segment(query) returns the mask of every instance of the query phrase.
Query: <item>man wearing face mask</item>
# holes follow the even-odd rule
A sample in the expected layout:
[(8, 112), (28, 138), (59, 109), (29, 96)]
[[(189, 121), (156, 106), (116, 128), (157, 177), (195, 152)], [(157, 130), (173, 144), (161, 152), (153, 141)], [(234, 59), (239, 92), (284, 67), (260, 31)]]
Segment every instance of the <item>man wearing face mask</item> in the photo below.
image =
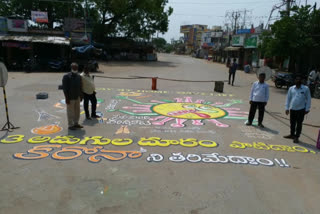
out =
[(308, 87), (302, 84), (302, 77), (300, 76), (296, 76), (295, 81), (295, 85), (291, 87), (288, 91), (285, 108), (286, 108), (286, 115), (290, 114), (290, 131), (291, 129), (290, 135), (284, 136), (284, 138), (293, 139), (294, 139), (294, 143), (299, 143), (299, 138), (302, 130), (302, 126), (304, 118), (305, 115), (309, 113), (311, 105), (311, 98), (310, 91)]
[(80, 114), (80, 102), (82, 99), (82, 87), (81, 78), (78, 72), (78, 66), (76, 63), (72, 63), (71, 66), (71, 72), (68, 73), (64, 75), (62, 82), (64, 95), (65, 95), (65, 99), (67, 107), (67, 111), (68, 123), (69, 130), (75, 130), (84, 127), (79, 124)]

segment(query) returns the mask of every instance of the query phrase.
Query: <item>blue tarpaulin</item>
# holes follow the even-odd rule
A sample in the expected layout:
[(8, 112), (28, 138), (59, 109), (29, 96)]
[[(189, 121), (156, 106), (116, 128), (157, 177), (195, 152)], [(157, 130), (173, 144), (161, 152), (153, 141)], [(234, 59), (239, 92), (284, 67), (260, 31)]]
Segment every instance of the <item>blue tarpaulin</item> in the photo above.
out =
[(87, 53), (85, 52), (89, 51), (93, 49), (94, 49), (96, 48), (92, 45), (85, 45), (87, 46), (74, 47), (73, 50), (77, 51), (79, 53)]

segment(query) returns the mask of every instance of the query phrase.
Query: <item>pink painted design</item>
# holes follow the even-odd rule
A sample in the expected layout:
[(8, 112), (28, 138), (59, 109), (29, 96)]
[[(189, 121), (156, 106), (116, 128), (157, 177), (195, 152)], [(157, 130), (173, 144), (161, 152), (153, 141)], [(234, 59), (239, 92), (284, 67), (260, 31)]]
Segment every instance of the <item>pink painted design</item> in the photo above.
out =
[(192, 120), (192, 124), (195, 125), (200, 126), (204, 125), (204, 122), (203, 124), (201, 120)]
[(133, 104), (133, 106), (147, 108), (151, 108), (152, 105), (145, 105), (137, 104)]
[(156, 122), (152, 122), (153, 126), (154, 125), (162, 126), (166, 124), (165, 123), (170, 121), (175, 119), (173, 118), (166, 118), (161, 121)]
[(211, 119), (207, 121), (211, 122), (217, 126), (222, 128), (226, 128), (230, 126), (226, 124), (224, 124), (220, 122), (215, 119)]
[(193, 103), (192, 98), (193, 97), (185, 97), (185, 102), (188, 103)]
[(211, 105), (223, 105), (225, 103), (221, 102), (217, 102), (213, 104)]
[(183, 99), (181, 98), (174, 98), (174, 100), (178, 103), (183, 103)]
[(197, 104), (201, 104), (205, 101), (204, 100), (200, 100), (200, 99), (196, 101)]
[(147, 110), (151, 108), (139, 107), (135, 107), (125, 106), (121, 108), (126, 109), (134, 109), (143, 110)]
[(184, 119), (176, 119), (176, 123), (171, 124), (172, 127), (176, 128), (180, 128), (185, 127), (185, 124), (184, 123), (188, 120)]
[(157, 116), (159, 117), (151, 118), (150, 117), (150, 121), (156, 121), (167, 117), (165, 116)]
[(228, 111), (229, 114), (234, 114), (232, 113), (239, 114), (250, 114), (248, 112), (238, 111)]

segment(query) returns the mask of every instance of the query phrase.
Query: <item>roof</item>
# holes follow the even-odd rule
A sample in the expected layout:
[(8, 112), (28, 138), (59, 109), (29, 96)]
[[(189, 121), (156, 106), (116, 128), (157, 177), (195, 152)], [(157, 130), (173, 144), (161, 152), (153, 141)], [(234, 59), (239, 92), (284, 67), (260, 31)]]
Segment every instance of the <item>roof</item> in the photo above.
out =
[(228, 51), (237, 51), (241, 49), (241, 47), (234, 47), (231, 46), (227, 47), (223, 50)]
[(16, 41), (25, 42), (40, 43), (44, 43), (62, 45), (70, 45), (70, 41), (69, 39), (64, 37), (50, 36), (17, 36), (3, 35), (5, 36), (0, 36), (0, 41)]

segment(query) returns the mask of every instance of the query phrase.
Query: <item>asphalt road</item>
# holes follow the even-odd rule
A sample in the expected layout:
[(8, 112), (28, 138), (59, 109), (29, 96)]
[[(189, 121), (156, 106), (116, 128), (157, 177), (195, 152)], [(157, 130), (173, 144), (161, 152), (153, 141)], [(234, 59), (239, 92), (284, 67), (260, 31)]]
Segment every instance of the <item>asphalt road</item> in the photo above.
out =
[[(24, 213), (41, 214), (48, 213), (107, 214), (111, 213), (168, 214), (257, 213), (262, 214), (279, 213), (286, 214), (319, 214), (320, 186), (319, 151), (315, 146), (319, 128), (304, 125), (300, 144), (295, 144), (281, 136), (289, 134), (288, 117), (284, 115), (285, 89), (277, 89), (269, 82), (271, 95), (264, 121), (265, 129), (245, 126), (249, 107), (249, 92), (251, 85), (256, 79), (255, 75), (237, 71), (235, 86), (224, 85), (224, 93), (213, 92), (214, 83), (164, 81), (158, 80), (157, 91), (151, 91), (151, 79), (115, 79), (96, 77), (97, 96), (99, 100), (98, 112), (103, 118), (99, 120), (86, 121), (82, 113), (80, 122), (84, 125), (84, 130), (72, 131), (67, 130), (66, 111), (62, 91), (58, 89), (63, 73), (28, 73), (10, 72), (7, 90), (11, 123), (20, 128), (10, 132), (0, 132), (0, 213)], [(122, 62), (112, 62), (99, 64), (101, 72), (94, 75), (109, 77), (130, 77), (134, 76), (155, 77), (184, 80), (227, 80), (227, 68), (223, 65), (183, 56), (167, 55), (159, 55), (159, 61), (146, 63)], [(304, 121), (309, 125), (320, 126), (320, 101), (313, 99), (311, 112)], [(5, 124), (4, 104), (0, 100), (0, 126)], [(35, 100), (38, 92), (49, 92), (49, 98), (45, 100)]]

